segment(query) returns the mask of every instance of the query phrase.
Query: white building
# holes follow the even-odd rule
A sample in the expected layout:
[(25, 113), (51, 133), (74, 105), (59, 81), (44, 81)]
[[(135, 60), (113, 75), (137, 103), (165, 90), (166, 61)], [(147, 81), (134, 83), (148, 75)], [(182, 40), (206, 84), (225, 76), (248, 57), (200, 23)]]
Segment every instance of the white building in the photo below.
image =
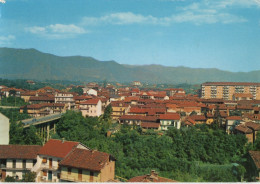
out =
[(9, 119), (7, 117), (0, 113), (0, 145), (8, 145), (9, 143)]
[(97, 91), (93, 89), (89, 89), (85, 92), (89, 95), (97, 96)]
[(89, 99), (91, 100), (84, 101), (80, 103), (80, 110), (82, 113), (82, 114), (84, 117), (89, 116), (98, 116), (102, 115), (102, 103), (100, 99)]
[(159, 118), (160, 118), (160, 129), (163, 130), (167, 130), (172, 127), (174, 127), (178, 129), (180, 129), (181, 125), (181, 118), (179, 114), (177, 113), (173, 113), (171, 114), (161, 114)]

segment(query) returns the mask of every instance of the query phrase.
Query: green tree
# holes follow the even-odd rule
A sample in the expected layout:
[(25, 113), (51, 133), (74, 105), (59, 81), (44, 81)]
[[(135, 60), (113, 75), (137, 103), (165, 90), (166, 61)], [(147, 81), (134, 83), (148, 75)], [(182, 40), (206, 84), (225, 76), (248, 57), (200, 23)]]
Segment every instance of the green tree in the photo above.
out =
[(27, 172), (24, 176), (23, 180), (21, 181), (24, 182), (35, 182), (36, 177), (36, 173), (34, 172)]
[(83, 95), (83, 89), (80, 87), (74, 87), (69, 91), (71, 92), (75, 92), (79, 95)]
[(14, 177), (8, 176), (5, 178), (5, 182), (16, 182), (16, 179)]
[(111, 120), (112, 110), (112, 105), (110, 104), (105, 108), (103, 116), (103, 119), (107, 121)]

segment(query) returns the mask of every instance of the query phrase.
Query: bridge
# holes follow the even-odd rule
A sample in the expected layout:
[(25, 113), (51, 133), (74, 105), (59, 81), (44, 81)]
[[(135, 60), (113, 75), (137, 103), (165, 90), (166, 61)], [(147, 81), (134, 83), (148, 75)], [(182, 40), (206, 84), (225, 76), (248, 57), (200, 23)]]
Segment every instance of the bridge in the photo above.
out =
[(39, 135), (43, 138), (44, 142), (45, 142), (49, 140), (52, 133), (55, 134), (56, 132), (56, 125), (60, 119), (61, 117), (64, 113), (54, 113), (56, 114), (52, 114), (40, 117), (36, 117), (24, 120), (21, 121), (24, 126), (24, 128), (28, 128), (29, 127), (32, 125), (36, 127), (38, 135)]

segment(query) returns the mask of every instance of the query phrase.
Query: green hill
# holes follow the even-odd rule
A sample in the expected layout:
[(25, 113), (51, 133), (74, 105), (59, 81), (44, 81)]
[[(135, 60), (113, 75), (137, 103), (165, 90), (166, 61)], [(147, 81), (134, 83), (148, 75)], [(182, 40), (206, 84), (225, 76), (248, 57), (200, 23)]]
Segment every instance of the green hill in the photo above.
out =
[(231, 72), (214, 69), (205, 69), (182, 67), (169, 67), (158, 65), (145, 65), (141, 66), (129, 65), (121, 65), (114, 61), (99, 61), (93, 58), (89, 57), (76, 56), (64, 57), (56, 56), (51, 54), (43, 53), (34, 49), (24, 49), (0, 48), (0, 78), (15, 79), (55, 80), (87, 81), (101, 81), (105, 80), (113, 82), (130, 82), (136, 80), (143, 82), (158, 83), (183, 83), (187, 82), (192, 84), (210, 81), (260, 82), (260, 71), (244, 72)]

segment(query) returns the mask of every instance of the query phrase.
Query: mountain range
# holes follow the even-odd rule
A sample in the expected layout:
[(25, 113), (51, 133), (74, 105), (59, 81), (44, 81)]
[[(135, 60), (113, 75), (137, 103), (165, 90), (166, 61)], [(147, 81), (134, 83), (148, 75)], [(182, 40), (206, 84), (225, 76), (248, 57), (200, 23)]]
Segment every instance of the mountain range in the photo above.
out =
[(213, 68), (206, 69), (202, 68), (176, 67), (168, 67), (160, 65), (126, 65), (120, 64), (114, 61), (100, 61), (91, 57), (73, 56), (63, 57), (41, 52), (37, 50), (33, 49), (0, 48), (0, 78), (13, 79), (27, 79), (44, 81), (45, 80), (57, 80), (84, 81), (88, 82), (93, 81), (125, 82), (140, 81), (150, 83), (170, 83), (174, 84), (183, 83), (197, 84), (209, 81), (213, 82), (216, 81), (249, 82), (260, 82), (260, 70), (248, 72), (233, 72), (225, 71)]

